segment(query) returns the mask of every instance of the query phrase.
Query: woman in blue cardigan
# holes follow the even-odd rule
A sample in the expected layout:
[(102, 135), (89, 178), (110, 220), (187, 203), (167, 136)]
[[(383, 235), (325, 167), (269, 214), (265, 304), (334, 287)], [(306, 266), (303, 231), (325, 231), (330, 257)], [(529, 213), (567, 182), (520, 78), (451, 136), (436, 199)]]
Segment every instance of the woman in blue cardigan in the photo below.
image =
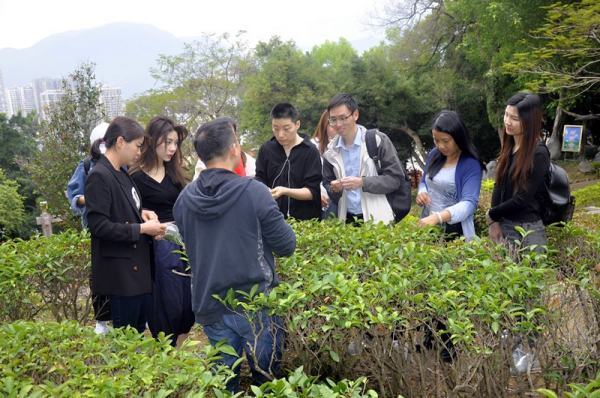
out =
[(449, 236), (464, 236), (467, 241), (471, 240), (475, 237), (474, 216), (478, 202), (484, 165), (480, 160), (476, 149), (471, 141), (466, 127), (456, 112), (447, 110), (443, 110), (435, 116), (432, 128), (432, 133), (435, 146), (428, 156), (416, 199), (416, 203), (423, 207), (422, 217), (419, 222), (419, 226), (441, 225)]

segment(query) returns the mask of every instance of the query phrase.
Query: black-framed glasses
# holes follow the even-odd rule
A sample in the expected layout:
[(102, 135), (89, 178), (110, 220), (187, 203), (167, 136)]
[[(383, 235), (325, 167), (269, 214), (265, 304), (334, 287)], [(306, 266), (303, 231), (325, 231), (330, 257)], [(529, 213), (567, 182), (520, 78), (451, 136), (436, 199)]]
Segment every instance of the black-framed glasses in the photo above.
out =
[(352, 113), (349, 114), (345, 116), (333, 117), (328, 118), (328, 124), (332, 126), (333, 126), (339, 123), (340, 124), (342, 124), (349, 118), (354, 114)]

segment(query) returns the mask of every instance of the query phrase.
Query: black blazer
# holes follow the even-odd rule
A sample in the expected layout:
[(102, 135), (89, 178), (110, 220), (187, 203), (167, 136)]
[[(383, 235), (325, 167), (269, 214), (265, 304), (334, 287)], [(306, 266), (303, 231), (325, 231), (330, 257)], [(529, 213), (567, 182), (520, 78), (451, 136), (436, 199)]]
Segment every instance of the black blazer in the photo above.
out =
[(151, 293), (152, 289), (150, 250), (151, 248), (151, 238), (140, 234), (141, 212), (136, 205), (130, 188), (120, 182), (119, 175), (128, 179), (136, 190), (135, 184), (125, 172), (115, 170), (106, 157), (102, 156), (88, 176), (85, 185), (85, 197), (88, 214), (88, 227), (91, 233), (92, 278), (91, 289), (93, 294), (129, 296)]

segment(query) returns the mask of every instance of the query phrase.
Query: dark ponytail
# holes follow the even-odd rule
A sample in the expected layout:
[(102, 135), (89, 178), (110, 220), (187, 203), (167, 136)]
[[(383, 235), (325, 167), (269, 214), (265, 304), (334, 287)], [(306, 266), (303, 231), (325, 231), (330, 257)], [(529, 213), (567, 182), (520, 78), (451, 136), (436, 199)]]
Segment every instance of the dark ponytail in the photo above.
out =
[(97, 161), (102, 154), (99, 146), (104, 143), (107, 149), (109, 149), (115, 145), (119, 136), (123, 137), (126, 142), (130, 142), (136, 139), (144, 137), (144, 129), (139, 123), (132, 119), (122, 116), (118, 116), (112, 120), (107, 129), (103, 139), (98, 139), (92, 144), (90, 152), (91, 158)]

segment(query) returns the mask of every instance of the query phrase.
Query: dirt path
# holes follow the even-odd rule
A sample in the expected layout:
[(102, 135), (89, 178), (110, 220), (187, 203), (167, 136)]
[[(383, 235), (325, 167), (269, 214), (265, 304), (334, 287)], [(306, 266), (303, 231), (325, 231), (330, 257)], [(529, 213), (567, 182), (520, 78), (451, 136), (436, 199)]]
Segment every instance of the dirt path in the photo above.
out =
[(600, 179), (591, 179), (593, 180), (580, 181), (570, 184), (571, 191), (577, 190), (596, 183), (600, 182)]

